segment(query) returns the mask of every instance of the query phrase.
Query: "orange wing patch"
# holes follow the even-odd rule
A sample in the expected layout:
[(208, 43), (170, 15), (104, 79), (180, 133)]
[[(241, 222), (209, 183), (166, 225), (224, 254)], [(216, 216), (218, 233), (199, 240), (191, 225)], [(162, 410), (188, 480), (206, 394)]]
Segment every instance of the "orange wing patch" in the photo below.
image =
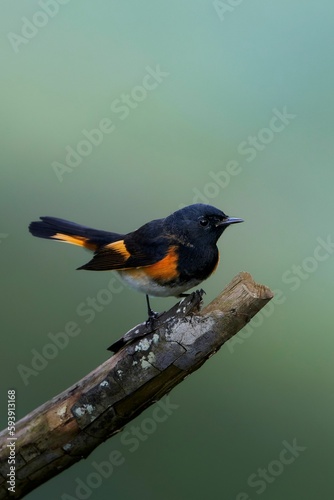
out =
[(145, 273), (153, 279), (164, 281), (169, 281), (175, 279), (179, 276), (178, 265), (178, 260), (177, 247), (172, 245), (169, 250), (167, 255), (161, 260), (154, 264), (145, 267)]
[(125, 244), (123, 240), (119, 240), (112, 243), (110, 243), (98, 249), (94, 256), (92, 260), (83, 266), (78, 269), (97, 270), (101, 271), (104, 270), (122, 270), (127, 268), (127, 262), (131, 254), (127, 249)]
[(55, 235), (51, 236), (51, 238), (56, 239), (60, 241), (80, 246), (87, 248), (91, 250), (96, 250), (97, 246), (89, 241), (89, 239), (82, 236), (74, 236), (68, 235), (61, 233), (56, 233)]
[(109, 249), (118, 253), (121, 254), (124, 259), (127, 260), (131, 255), (128, 251), (124, 242), (124, 240), (120, 240), (115, 242), (114, 242), (107, 245), (103, 248)]

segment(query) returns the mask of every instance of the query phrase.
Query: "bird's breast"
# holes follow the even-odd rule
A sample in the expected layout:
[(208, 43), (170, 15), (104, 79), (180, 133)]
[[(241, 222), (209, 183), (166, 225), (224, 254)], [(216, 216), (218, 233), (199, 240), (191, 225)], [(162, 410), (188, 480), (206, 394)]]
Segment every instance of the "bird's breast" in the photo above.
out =
[(179, 279), (183, 281), (190, 277), (199, 281), (200, 282), (208, 278), (217, 268), (219, 261), (219, 253), (217, 247), (200, 246), (193, 249), (181, 249), (179, 253), (179, 268), (180, 272)]

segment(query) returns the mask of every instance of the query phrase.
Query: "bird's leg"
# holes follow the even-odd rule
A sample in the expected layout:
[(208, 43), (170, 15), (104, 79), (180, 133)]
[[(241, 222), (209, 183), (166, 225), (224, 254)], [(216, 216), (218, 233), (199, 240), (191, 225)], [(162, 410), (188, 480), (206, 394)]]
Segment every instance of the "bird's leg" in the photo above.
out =
[(153, 311), (150, 305), (149, 298), (148, 294), (147, 296), (146, 294), (146, 298), (148, 313), (148, 319), (146, 322), (147, 326), (149, 326), (153, 327), (154, 321), (154, 320), (158, 318), (160, 314), (157, 312)]

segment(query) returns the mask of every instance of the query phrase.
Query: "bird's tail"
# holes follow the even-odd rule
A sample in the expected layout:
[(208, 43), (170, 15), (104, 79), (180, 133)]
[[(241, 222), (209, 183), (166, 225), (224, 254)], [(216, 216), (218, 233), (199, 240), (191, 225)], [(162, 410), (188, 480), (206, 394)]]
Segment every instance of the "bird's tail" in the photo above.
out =
[(118, 240), (122, 238), (121, 234), (94, 229), (61, 219), (53, 217), (40, 217), (41, 220), (32, 222), (29, 226), (29, 230), (31, 234), (37, 237), (70, 243), (86, 248), (93, 251), (97, 251), (101, 247), (107, 244)]

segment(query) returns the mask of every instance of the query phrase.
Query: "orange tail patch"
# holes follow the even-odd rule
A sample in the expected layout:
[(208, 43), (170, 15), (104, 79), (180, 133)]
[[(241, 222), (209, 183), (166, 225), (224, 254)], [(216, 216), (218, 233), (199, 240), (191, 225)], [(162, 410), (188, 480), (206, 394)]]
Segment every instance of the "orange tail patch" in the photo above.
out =
[(84, 247), (90, 250), (96, 250), (97, 246), (93, 243), (87, 238), (82, 236), (77, 236), (69, 235), (62, 233), (56, 233), (55, 235), (51, 236), (51, 238), (64, 242)]

